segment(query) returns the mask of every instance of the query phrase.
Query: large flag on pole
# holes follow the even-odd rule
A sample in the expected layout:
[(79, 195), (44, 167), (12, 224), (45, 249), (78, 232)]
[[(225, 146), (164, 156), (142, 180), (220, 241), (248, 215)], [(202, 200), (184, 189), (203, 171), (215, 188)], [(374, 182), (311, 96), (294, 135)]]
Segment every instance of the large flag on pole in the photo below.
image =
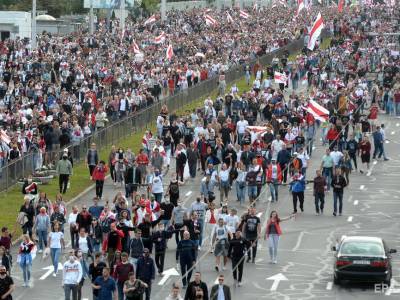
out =
[(315, 119), (317, 119), (323, 122), (329, 119), (329, 111), (325, 108), (319, 104), (315, 101), (314, 100), (310, 100), (307, 107), (307, 112), (311, 113)]
[(145, 26), (152, 23), (156, 21), (156, 18), (154, 14), (148, 18), (144, 23)]
[(309, 49), (312, 51), (314, 49), (316, 42), (318, 39), (324, 26), (323, 20), (321, 14), (322, 13), (319, 13), (314, 23), (310, 32), (309, 41), (307, 47)]
[(135, 41), (132, 41), (132, 46), (131, 44), (132, 49), (135, 54), (140, 54), (140, 50), (139, 47)]

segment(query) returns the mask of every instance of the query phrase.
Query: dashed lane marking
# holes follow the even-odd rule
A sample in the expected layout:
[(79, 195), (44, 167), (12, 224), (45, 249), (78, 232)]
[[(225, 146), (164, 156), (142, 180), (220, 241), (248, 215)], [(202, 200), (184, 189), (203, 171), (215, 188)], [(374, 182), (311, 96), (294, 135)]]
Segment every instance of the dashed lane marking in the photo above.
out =
[(347, 220), (348, 222), (352, 222), (353, 218), (353, 216), (349, 216)]

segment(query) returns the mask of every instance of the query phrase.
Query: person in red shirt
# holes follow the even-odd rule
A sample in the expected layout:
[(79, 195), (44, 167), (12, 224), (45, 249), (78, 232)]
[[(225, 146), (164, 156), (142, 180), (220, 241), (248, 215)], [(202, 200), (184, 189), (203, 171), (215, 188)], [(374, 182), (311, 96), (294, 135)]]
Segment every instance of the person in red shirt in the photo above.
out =
[(276, 159), (274, 158), (273, 158), (267, 169), (266, 174), (266, 179), (270, 189), (271, 195), (271, 202), (279, 201), (278, 200), (278, 188), (282, 181), (282, 173), (280, 165), (276, 163)]
[(96, 182), (96, 196), (100, 199), (102, 198), (104, 182), (105, 180), (105, 176), (108, 171), (108, 167), (107, 166), (103, 160), (101, 160), (98, 165), (97, 165), (93, 171), (92, 175), (92, 179)]
[[(369, 170), (369, 166), (371, 154), (371, 144), (369, 141), (368, 135), (367, 137), (365, 134), (362, 140), (359, 144), (359, 151), (361, 158), (362, 164), (366, 164), (367, 170), (367, 171)], [(363, 172), (360, 168), (360, 172), (363, 173)]]
[(110, 224), (110, 231), (107, 235), (103, 242), (102, 248), (103, 254), (107, 253), (107, 259), (110, 266), (114, 260), (115, 252), (117, 251), (121, 251), (122, 249), (122, 239), (124, 236), (124, 234), (122, 230), (117, 229), (116, 224), (115, 222)]
[(337, 142), (339, 135), (338, 131), (337, 130), (335, 125), (331, 124), (330, 128), (327, 133), (326, 139), (328, 140), (329, 147), (332, 151), (333, 150), (337, 143)]
[(121, 255), (121, 261), (116, 265), (113, 276), (116, 280), (117, 282), (118, 294), (118, 298), (119, 300), (123, 300), (124, 299), (124, 295), (123, 290), (124, 284), (129, 278), (129, 274), (134, 271), (133, 265), (128, 262), (128, 254), (124, 252)]
[(141, 181), (142, 185), (145, 181), (145, 179), (147, 172), (147, 167), (149, 163), (149, 159), (147, 154), (145, 153), (143, 149), (141, 149), (136, 159), (137, 164), (141, 174)]

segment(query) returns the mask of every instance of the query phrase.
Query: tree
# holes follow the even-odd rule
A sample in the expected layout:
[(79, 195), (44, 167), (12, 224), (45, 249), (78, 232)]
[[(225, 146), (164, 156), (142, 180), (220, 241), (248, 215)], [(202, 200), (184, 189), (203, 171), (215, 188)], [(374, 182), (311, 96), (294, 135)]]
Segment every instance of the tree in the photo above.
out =
[(141, 2), (141, 6), (148, 14), (152, 14), (153, 13), (159, 9), (159, 5), (160, 1), (158, 0), (142, 0)]

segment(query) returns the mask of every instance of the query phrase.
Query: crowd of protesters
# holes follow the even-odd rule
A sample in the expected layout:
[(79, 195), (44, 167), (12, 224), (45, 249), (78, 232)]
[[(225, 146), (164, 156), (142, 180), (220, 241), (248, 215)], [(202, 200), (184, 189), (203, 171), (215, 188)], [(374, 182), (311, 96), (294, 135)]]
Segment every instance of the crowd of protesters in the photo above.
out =
[[(270, 66), (257, 65), (251, 70), (244, 68), (249, 91), (239, 91), (236, 85), (220, 94), (217, 99), (205, 98), (204, 106), (183, 117), (177, 116), (164, 105), (156, 121), (156, 132), (147, 131), (143, 138), (143, 148), (137, 153), (113, 146), (107, 159), (101, 160), (93, 144), (87, 155), (88, 175), (97, 185), (92, 205), (74, 206), (69, 213), (63, 200), (64, 182), (54, 204), (28, 180), (24, 189), (27, 194), (17, 219), (25, 235), (20, 247), (19, 262), (23, 271), (24, 285), (29, 286), (33, 248), (51, 255), (55, 277), (66, 234), (70, 236), (72, 249), (63, 267), (63, 285), (67, 299), (80, 296), (85, 277), (90, 279), (94, 299), (111, 299), (111, 295), (120, 299), (150, 299), (153, 280), (164, 272), (164, 262), (169, 240), (173, 238), (176, 244), (175, 258), (185, 292), (185, 299), (231, 299), (230, 288), (224, 282), (223, 272), (231, 259), (233, 277), (237, 286), (241, 285), (245, 262), (255, 263), (258, 245), (263, 237), (267, 240), (271, 264), (276, 264), (282, 222), (291, 219), (304, 210), (305, 186), (312, 181), (316, 215), (326, 213), (325, 200), (332, 190), (333, 203), (332, 214), (339, 217), (344, 213), (343, 196), (345, 189), (351, 182), (351, 172), (358, 171), (369, 176), (372, 171), (369, 165), (372, 159), (389, 159), (384, 147), (386, 138), (384, 125), (378, 122), (379, 110), (391, 116), (400, 114), (399, 52), (391, 45), (398, 43), (397, 37), (381, 34), (398, 30), (397, 19), (399, 12), (378, 6), (365, 8), (350, 8), (335, 20), (333, 9), (323, 9), (325, 19), (333, 34), (329, 47), (312, 51), (306, 49), (291, 61), (285, 57), (273, 60)], [(181, 47), (182, 54), (170, 65), (151, 72), (159, 60), (142, 64), (145, 79), (169, 77), (174, 68), (180, 67), (180, 61), (204, 43), (212, 46), (214, 38), (231, 34), (225, 29), (204, 27), (202, 18), (194, 12), (173, 13), (167, 24), (142, 28), (135, 40), (157, 57), (161, 49), (147, 43), (146, 37), (163, 30)], [(200, 64), (210, 72), (214, 63), (223, 64), (225, 60), (246, 62), (255, 51), (248, 49), (229, 52), (247, 46), (246, 40), (255, 41), (267, 24), (261, 23), (259, 28), (253, 28), (237, 42), (240, 47), (229, 47), (228, 40), (209, 52), (210, 58)], [(268, 188), (272, 204), (280, 200), (280, 190), (286, 183), (293, 199), (293, 214), (280, 218), (275, 210), (271, 212), (265, 229), (256, 211), (263, 205), (260, 195)], [(302, 21), (310, 22), (317, 12), (312, 8), (295, 22), (283, 13), (263, 22), (278, 20), (277, 27), (288, 18), (288, 24), (282, 25), (287, 32), (271, 32), (264, 42), (270, 47), (280, 47), (277, 36), (291, 40)], [(220, 273), (217, 284), (209, 289), (195, 268), (202, 251), (210, 251), (215, 257), (215, 270)], [(326, 149), (315, 175), (307, 170), (318, 136), (322, 137), (320, 142)], [(195, 201), (184, 207), (179, 187), (188, 182), (198, 189)], [(118, 191), (114, 199), (103, 199), (103, 184), (108, 171)], [(311, 113), (307, 108), (311, 99), (328, 110), (327, 116)], [(271, 80), (275, 71), (285, 72), (289, 80), (278, 88)], [(55, 53), (61, 49), (47, 35), (41, 42), (48, 52)], [(261, 13), (254, 12), (255, 19), (225, 26), (235, 28), (260, 22)], [(8, 229), (4, 227), (1, 242), (6, 251), (10, 249)], [(99, 47), (89, 47), (88, 56), (97, 57), (103, 50), (99, 39)], [(180, 288), (176, 283), (168, 299), (179, 299)], [(122, 88), (130, 89), (122, 84), (108, 90), (119, 97)], [(187, 33), (184, 37), (178, 35), (177, 27)], [(110, 58), (121, 60), (118, 50)], [(123, 41), (130, 43), (129, 28)], [(238, 216), (237, 206), (246, 206)], [(62, 49), (69, 49), (71, 42), (66, 42)], [(120, 77), (127, 70), (115, 70)], [(215, 19), (222, 23), (223, 12)], [(132, 24), (132, 30), (137, 30), (141, 25)], [(378, 32), (382, 35), (372, 36), (367, 32)], [(138, 81), (137, 90), (146, 87)], [(124, 45), (115, 40), (116, 49)], [(196, 41), (204, 33), (205, 41)], [(65, 86), (67, 96), (72, 87)], [(53, 47), (46, 47), (46, 38)], [(99, 79), (91, 78), (92, 86)], [(76, 52), (82, 47), (75, 43)], [(0, 268), (0, 281), (4, 272)], [(69, 57), (76, 57), (72, 50)]]

